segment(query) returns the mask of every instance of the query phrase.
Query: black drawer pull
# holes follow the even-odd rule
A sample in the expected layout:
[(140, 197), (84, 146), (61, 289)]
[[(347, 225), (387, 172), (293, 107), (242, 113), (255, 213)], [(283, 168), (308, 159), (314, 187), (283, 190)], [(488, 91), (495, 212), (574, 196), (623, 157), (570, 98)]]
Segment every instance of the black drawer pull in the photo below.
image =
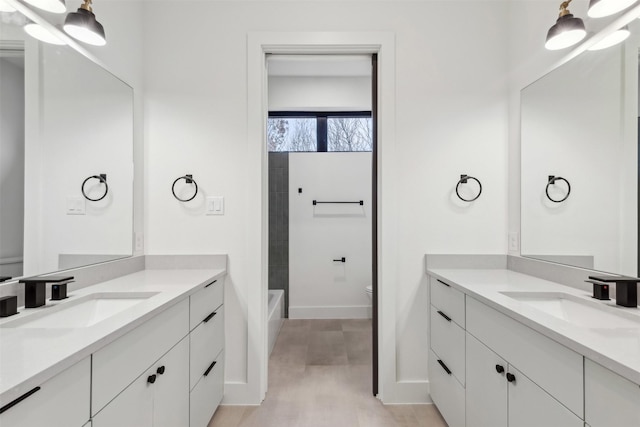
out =
[(156, 379), (156, 376), (157, 375), (153, 374), (151, 375), (147, 378), (147, 382), (152, 384), (155, 383)]
[(214, 317), (217, 313), (215, 311), (213, 312), (206, 317), (203, 321), (205, 323), (206, 323)]
[(505, 370), (503, 366), (501, 365), (496, 364), (495, 368), (497, 373), (501, 374), (504, 373)]
[(156, 372), (158, 373), (156, 374), (163, 375), (165, 371), (165, 367), (164, 365), (159, 367), (158, 367)]
[(438, 310), (437, 312), (444, 318), (448, 321), (451, 322), (452, 319), (442, 312), (443, 311)]
[(449, 369), (444, 363), (442, 360), (438, 359), (437, 361), (441, 366), (447, 373), (447, 374), (451, 375), (452, 373)]
[(216, 283), (217, 282), (217, 278), (216, 280), (214, 280), (208, 284), (204, 286), (206, 287), (204, 288), (206, 288)]
[(29, 391), (5, 405), (0, 408), (0, 414), (1, 414), (10, 409), (14, 406), (18, 404), (32, 395), (41, 389), (39, 386)]
[(205, 378), (208, 375), (215, 365), (216, 365), (217, 361), (214, 361), (207, 369), (204, 374)]
[(508, 382), (514, 382), (516, 379), (515, 375), (514, 375), (511, 373), (507, 373), (506, 376)]
[(435, 279), (439, 282), (444, 285), (448, 287), (452, 286), (439, 279)]

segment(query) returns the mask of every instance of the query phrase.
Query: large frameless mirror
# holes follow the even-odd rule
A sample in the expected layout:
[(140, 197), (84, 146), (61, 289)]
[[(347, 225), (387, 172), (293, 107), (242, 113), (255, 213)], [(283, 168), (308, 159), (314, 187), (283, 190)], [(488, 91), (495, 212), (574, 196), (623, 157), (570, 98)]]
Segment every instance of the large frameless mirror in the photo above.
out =
[(521, 252), (523, 256), (606, 272), (631, 276), (638, 276), (638, 60), (640, 41), (640, 23), (637, 19), (627, 25), (632, 34), (624, 43), (600, 50), (583, 52), (521, 91)]

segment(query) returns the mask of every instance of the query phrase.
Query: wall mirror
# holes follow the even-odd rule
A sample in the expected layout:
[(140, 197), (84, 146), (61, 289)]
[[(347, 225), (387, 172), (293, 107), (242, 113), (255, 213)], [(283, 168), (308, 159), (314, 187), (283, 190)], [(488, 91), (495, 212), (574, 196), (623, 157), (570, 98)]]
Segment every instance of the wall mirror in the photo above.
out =
[(133, 190), (133, 90), (125, 83), (71, 47), (48, 44), (33, 39), (23, 31), (22, 26), (27, 20), (17, 12), (0, 14), (0, 176), (0, 276), (31, 276), (132, 256)]
[(640, 41), (640, 22), (635, 18), (628, 26), (632, 34), (624, 43), (601, 50), (585, 51), (522, 90), (521, 99), (521, 252), (523, 256), (617, 274), (638, 276), (638, 123), (638, 60)]

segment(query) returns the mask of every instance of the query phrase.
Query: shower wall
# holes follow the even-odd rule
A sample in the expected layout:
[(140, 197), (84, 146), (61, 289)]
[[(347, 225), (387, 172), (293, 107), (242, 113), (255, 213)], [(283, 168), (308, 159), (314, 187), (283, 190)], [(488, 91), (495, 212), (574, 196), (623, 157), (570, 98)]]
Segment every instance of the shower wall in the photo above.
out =
[(269, 289), (279, 289), (284, 290), (284, 297), (285, 317), (288, 317), (289, 293), (289, 152), (269, 152), (268, 156), (269, 174), (269, 255), (268, 264), (269, 272), (268, 285)]

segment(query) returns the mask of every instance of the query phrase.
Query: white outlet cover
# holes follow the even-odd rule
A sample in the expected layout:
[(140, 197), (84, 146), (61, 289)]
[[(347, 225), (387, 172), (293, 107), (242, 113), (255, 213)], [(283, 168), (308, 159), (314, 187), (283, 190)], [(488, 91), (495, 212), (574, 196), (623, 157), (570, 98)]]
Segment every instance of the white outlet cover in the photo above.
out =
[(66, 200), (66, 215), (86, 215), (86, 200), (81, 196), (68, 196)]

